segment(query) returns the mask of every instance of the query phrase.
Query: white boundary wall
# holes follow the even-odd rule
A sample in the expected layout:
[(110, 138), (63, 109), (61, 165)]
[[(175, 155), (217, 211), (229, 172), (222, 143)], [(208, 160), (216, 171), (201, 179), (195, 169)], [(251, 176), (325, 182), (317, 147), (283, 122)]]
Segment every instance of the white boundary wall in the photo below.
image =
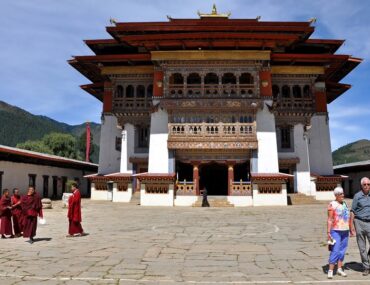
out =
[(91, 200), (101, 200), (106, 201), (110, 200), (109, 197), (110, 196), (108, 192), (109, 191), (103, 190), (96, 190), (95, 185), (96, 184), (92, 182), (91, 185)]
[(263, 109), (258, 111), (256, 120), (257, 126), (258, 153), (257, 166), (257, 173), (279, 173), (278, 154), (276, 136), (275, 119), (274, 115), (268, 109), (265, 103), (272, 105), (272, 100), (267, 100), (269, 101), (264, 101), (264, 105)]
[(141, 184), (140, 201), (140, 205), (143, 206), (174, 206), (174, 189), (173, 184), (169, 184), (169, 189), (167, 194), (147, 194), (145, 190), (145, 184), (143, 183)]
[(121, 130), (117, 128), (117, 120), (115, 116), (108, 114), (104, 114), (104, 119), (102, 120), (101, 129), (100, 147), (99, 158), (99, 168), (98, 173), (101, 174), (117, 173), (120, 169), (120, 157), (121, 153), (115, 149), (115, 143), (116, 137), (121, 137)]
[(228, 202), (229, 202), (235, 206), (236, 207), (240, 207), (253, 206), (253, 201), (252, 196), (228, 196), (227, 198)]
[(308, 131), (309, 137), (309, 144), (310, 168), (312, 173), (316, 173), (322, 175), (333, 175), (333, 167), (331, 147), (330, 138), (329, 125), (327, 115), (323, 114), (324, 115), (316, 115), (311, 118), (311, 122), (312, 128)]
[(177, 195), (174, 201), (174, 205), (177, 206), (191, 206), (197, 201), (199, 196), (183, 196), (179, 195), (178, 197)]
[(118, 191), (117, 183), (114, 183), (113, 186), (113, 202), (130, 202), (132, 197), (132, 183), (129, 183), (128, 186), (127, 191)]
[(258, 191), (258, 185), (253, 185), (253, 206), (288, 206), (287, 197), (286, 183), (282, 184), (282, 189), (281, 193), (277, 194), (259, 194)]
[(149, 151), (149, 158), (148, 173), (169, 173), (169, 152), (167, 147), (168, 133), (168, 115), (166, 111), (160, 109), (156, 112), (151, 114), (150, 142)]

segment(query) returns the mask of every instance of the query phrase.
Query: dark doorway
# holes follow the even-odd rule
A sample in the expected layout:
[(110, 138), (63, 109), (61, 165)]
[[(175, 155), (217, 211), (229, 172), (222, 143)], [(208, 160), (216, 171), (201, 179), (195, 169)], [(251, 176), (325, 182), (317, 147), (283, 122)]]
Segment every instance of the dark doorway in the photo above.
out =
[(191, 164), (179, 162), (176, 162), (176, 171), (178, 176), (178, 180), (181, 181), (185, 181), (183, 180), (189, 181), (193, 181), (193, 167)]
[(239, 164), (239, 163), (234, 166), (234, 181), (239, 182), (241, 179), (243, 182), (250, 181), (250, 166), (249, 162), (245, 162)]
[(228, 194), (228, 182), (227, 184), (228, 176), (228, 170), (226, 165), (214, 163), (209, 163), (211, 164), (202, 165), (200, 169), (200, 189), (207, 188), (208, 195), (212, 195), (227, 196)]

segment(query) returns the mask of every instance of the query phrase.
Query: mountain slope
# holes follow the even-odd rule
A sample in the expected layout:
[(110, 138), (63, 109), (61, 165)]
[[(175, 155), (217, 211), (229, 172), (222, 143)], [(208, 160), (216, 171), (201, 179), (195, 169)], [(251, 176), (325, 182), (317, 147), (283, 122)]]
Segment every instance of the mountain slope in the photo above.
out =
[[(40, 140), (43, 136), (52, 132), (69, 133), (77, 137), (81, 135), (86, 130), (86, 125), (82, 124), (73, 126), (53, 120), (45, 116), (40, 116), (34, 115), (20, 108), (8, 104), (0, 100), (0, 144), (15, 147), (18, 143), (22, 143), (28, 140)], [(100, 124), (90, 123), (90, 127), (93, 138), (93, 143), (99, 146), (100, 140)], [(98, 154), (94, 154), (94, 157), (98, 157)]]
[(370, 141), (368, 140), (363, 139), (346, 145), (338, 149), (332, 153), (333, 159), (333, 164), (336, 165), (359, 161), (370, 160)]

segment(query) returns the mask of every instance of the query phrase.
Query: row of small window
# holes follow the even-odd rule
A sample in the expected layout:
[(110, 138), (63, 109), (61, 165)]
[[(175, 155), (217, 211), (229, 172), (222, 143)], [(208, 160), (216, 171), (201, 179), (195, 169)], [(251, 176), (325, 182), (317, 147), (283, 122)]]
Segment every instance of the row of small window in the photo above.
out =
[(276, 98), (291, 98), (293, 95), (293, 98), (310, 98), (311, 96), (311, 87), (308, 85), (304, 85), (303, 88), (299, 85), (294, 85), (292, 86), (288, 85), (284, 85), (281, 87), (278, 85), (273, 85), (272, 88), (273, 97)]
[(220, 122), (227, 123), (237, 123), (235, 122), (244, 123), (250, 123), (254, 122), (254, 117), (250, 116), (235, 116), (225, 117), (221, 118), (217, 116), (194, 116), (190, 117), (184, 116), (174, 116), (173, 119), (173, 123), (216, 123)]
[(153, 93), (153, 85), (149, 85), (146, 87), (143, 85), (138, 85), (136, 86), (132, 85), (128, 85), (125, 87), (121, 85), (117, 85), (115, 90), (115, 94), (114, 94), (116, 98), (122, 98), (124, 97), (129, 98), (133, 98), (135, 97), (139, 98), (152, 97)]
[[(221, 84), (237, 84), (237, 76), (232, 73), (224, 73), (221, 78)], [(202, 76), (197, 73), (190, 73), (186, 78), (186, 83), (189, 84), (200, 85), (202, 81)], [(180, 85), (184, 84), (184, 76), (180, 73), (175, 73), (170, 75), (169, 80), (169, 84)], [(204, 84), (219, 84), (220, 80), (219, 76), (215, 73), (207, 73), (204, 77)], [(249, 73), (242, 73), (239, 77), (239, 84), (253, 84), (254, 80), (253, 76)]]
[[(61, 183), (62, 192), (66, 192), (66, 183), (68, 178), (64, 176), (60, 177), (56, 176), (52, 176), (53, 188), (52, 197), (56, 198), (58, 194), (57, 191), (58, 187)], [(49, 192), (49, 175), (42, 175), (43, 179), (43, 190), (42, 188), (43, 197), (50, 197)], [(31, 187), (36, 187), (36, 179), (37, 175), (35, 174), (28, 174), (28, 186)], [(4, 172), (0, 170), (0, 189), (4, 189), (2, 187), (2, 176)], [(80, 183), (80, 179), (77, 177), (74, 178), (78, 185)], [(36, 190), (39, 192), (38, 188)]]

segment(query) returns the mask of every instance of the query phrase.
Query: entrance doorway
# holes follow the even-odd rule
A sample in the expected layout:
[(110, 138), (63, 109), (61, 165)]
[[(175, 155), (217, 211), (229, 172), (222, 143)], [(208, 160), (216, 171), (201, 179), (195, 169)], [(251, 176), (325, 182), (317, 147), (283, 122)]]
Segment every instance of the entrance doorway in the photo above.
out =
[(228, 196), (228, 169), (225, 164), (209, 163), (210, 164), (201, 165), (200, 170), (200, 188), (202, 191), (205, 187), (209, 195)]

